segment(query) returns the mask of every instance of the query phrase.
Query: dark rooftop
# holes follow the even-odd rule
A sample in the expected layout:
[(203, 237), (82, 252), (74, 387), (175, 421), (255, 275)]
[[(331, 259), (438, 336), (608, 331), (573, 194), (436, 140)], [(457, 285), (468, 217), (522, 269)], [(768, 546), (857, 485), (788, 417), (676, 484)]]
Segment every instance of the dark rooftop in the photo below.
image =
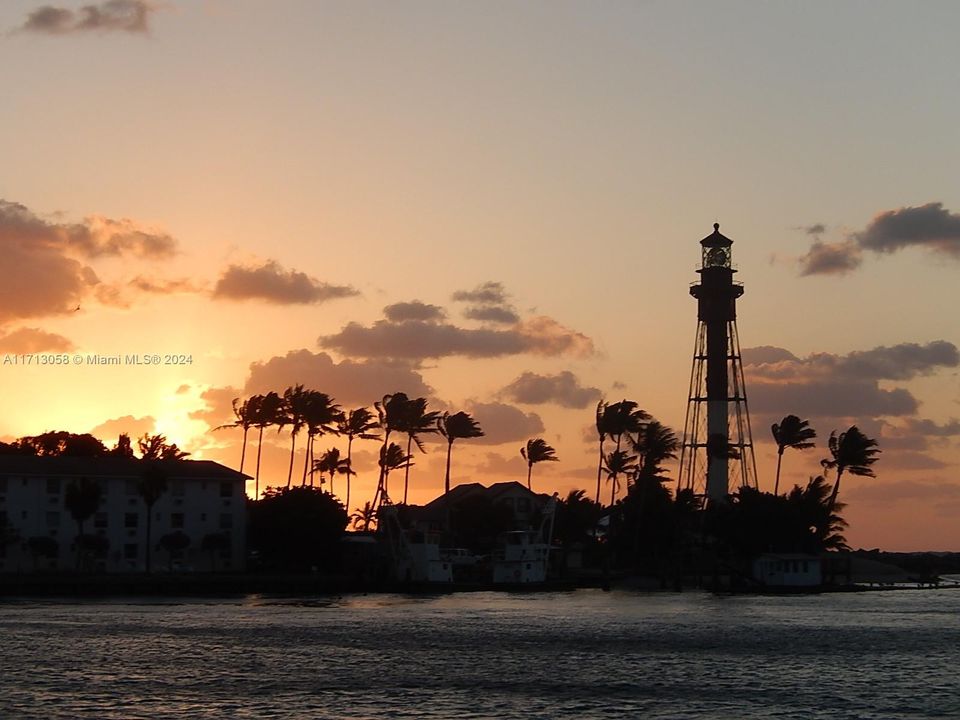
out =
[[(12, 454), (14, 455), (0, 455), (0, 474), (9, 475), (65, 475), (95, 477), (139, 477), (147, 465), (144, 460), (113, 457), (83, 457), (67, 456), (45, 457)], [(166, 472), (167, 476), (172, 479), (200, 479), (225, 480), (246, 479), (250, 477), (211, 460), (164, 460), (152, 461)]]

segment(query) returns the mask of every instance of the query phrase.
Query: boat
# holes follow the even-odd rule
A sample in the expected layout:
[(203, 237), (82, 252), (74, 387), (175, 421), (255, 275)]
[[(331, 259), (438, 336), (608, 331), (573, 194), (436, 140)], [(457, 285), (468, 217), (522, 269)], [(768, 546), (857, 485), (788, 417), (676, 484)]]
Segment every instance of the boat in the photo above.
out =
[(431, 584), (443, 585), (453, 583), (452, 562), (441, 557), (438, 536), (425, 532), (404, 530), (399, 521), (396, 506), (385, 504), (379, 510), (379, 532), (388, 550), (392, 580), (402, 583)]
[(494, 585), (511, 585), (526, 586), (546, 583), (548, 569), (556, 501), (556, 494), (543, 507), (540, 525), (537, 530), (519, 530), (502, 533), (498, 539), (498, 547), (494, 550), (492, 568), (493, 572), (492, 581)]

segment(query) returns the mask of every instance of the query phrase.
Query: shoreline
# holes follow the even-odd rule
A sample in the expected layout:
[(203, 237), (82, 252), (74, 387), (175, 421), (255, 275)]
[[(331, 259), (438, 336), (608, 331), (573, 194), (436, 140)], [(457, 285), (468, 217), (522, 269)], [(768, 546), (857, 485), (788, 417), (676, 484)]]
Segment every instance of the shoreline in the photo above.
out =
[(210, 598), (252, 595), (309, 596), (356, 594), (390, 594), (435, 595), (475, 592), (545, 593), (568, 592), (581, 589), (595, 589), (647, 593), (668, 593), (703, 592), (721, 595), (803, 595), (861, 592), (885, 592), (903, 590), (959, 589), (959, 582), (859, 583), (805, 587), (751, 587), (714, 589), (693, 584), (667, 588), (632, 582), (630, 577), (614, 578), (608, 583), (595, 577), (548, 581), (538, 584), (453, 583), (449, 584), (372, 582), (337, 575), (295, 574), (273, 575), (255, 574), (162, 575), (0, 575), (0, 598), (78, 597), (88, 598), (148, 596)]

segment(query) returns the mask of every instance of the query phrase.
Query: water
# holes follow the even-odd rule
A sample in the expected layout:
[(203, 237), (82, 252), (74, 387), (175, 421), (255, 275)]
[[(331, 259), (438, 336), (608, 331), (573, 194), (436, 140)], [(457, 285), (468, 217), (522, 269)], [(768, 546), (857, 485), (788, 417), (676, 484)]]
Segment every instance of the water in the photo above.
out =
[(960, 686), (955, 667), (960, 654), (960, 589), (793, 597), (769, 597), (579, 592), (550, 594), (461, 594), (434, 597), (358, 596), (309, 601), (251, 597), (236, 601), (0, 602), (0, 718), (604, 718), (960, 718)]

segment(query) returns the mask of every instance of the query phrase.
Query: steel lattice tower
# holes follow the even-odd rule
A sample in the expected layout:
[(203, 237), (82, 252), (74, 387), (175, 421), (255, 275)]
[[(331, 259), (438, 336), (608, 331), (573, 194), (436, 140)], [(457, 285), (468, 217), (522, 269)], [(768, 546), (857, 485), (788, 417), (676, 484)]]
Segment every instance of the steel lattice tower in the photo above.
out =
[(690, 293), (698, 302), (698, 322), (689, 389), (678, 485), (712, 501), (724, 498), (729, 492), (731, 479), (739, 486), (757, 487), (757, 477), (736, 319), (736, 301), (744, 292), (743, 284), (733, 282), (734, 268), (731, 261), (732, 240), (719, 233), (719, 224), (714, 224), (714, 232), (702, 240), (702, 264), (699, 270), (700, 282), (691, 286)]

